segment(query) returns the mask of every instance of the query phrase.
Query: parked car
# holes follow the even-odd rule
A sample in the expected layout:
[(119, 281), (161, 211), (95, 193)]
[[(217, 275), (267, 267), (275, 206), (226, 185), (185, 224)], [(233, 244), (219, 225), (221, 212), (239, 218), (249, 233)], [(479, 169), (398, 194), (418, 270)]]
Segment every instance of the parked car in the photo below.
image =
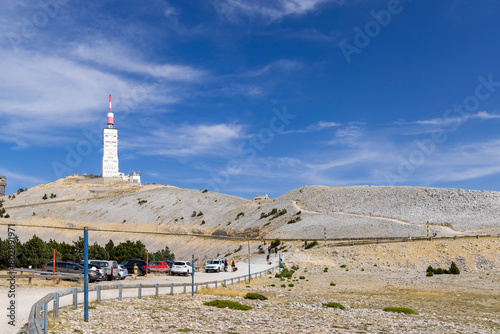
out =
[(216, 272), (224, 271), (224, 260), (222, 259), (211, 259), (213, 260), (208, 260), (205, 265), (205, 272), (207, 272), (207, 273), (211, 271)]
[[(66, 261), (56, 261), (56, 267), (55, 271), (61, 273), (80, 274), (84, 274), (84, 268), (80, 265), (72, 262)], [(96, 271), (88, 270), (88, 281), (93, 282), (99, 279), (99, 275)], [(46, 263), (42, 266), (42, 270), (52, 272), (53, 270), (53, 261), (51, 261)]]
[(120, 264), (118, 265), (119, 269), (120, 279), (122, 280), (126, 278), (128, 275), (128, 271), (126, 267)]
[(138, 276), (142, 276), (146, 274), (146, 271), (150, 272), (148, 267), (146, 261), (140, 260), (125, 260), (120, 263), (121, 264), (127, 268), (129, 274), (132, 274), (133, 272), (134, 265), (137, 264), (138, 268)]
[(173, 265), (170, 270), (170, 274), (173, 275), (181, 275), (181, 274), (186, 276), (190, 274), (192, 275), (192, 266), (190, 262), (188, 261), (175, 261)]
[(154, 261), (149, 264), (149, 268), (150, 272), (155, 272), (168, 273), (170, 270), (170, 266), (165, 262), (167, 261)]
[(166, 262), (171, 269), (175, 261), (165, 261), (165, 264)]
[[(110, 281), (114, 279), (119, 279), (119, 271), (118, 264), (116, 261), (112, 260), (101, 260), (89, 259), (89, 264), (93, 265), (97, 265), (101, 267), (103, 270), (105, 274), (105, 276), (103, 280), (107, 280)], [(79, 263), (83, 264), (83, 260)]]
[[(96, 264), (89, 263), (89, 267), (88, 265), (89, 270), (91, 270), (97, 272), (99, 276), (99, 279), (97, 280), (102, 281), (107, 280), (107, 275), (104, 269), (98, 265)], [(82, 261), (81, 260), (78, 264), (82, 266), (82, 267), (84, 266), (84, 262)]]

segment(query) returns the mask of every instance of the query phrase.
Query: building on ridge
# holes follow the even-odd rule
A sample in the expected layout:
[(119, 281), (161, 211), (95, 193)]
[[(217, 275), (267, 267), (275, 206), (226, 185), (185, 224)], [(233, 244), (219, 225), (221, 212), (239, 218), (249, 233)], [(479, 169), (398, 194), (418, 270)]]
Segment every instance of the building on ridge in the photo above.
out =
[(109, 95), (109, 111), (107, 114), (107, 127), (103, 129), (103, 145), (102, 178), (120, 178), (127, 181), (141, 185), (140, 174), (134, 172), (134, 173), (127, 175), (119, 172), (118, 147), (118, 129), (114, 127), (114, 116), (112, 109), (111, 95)]

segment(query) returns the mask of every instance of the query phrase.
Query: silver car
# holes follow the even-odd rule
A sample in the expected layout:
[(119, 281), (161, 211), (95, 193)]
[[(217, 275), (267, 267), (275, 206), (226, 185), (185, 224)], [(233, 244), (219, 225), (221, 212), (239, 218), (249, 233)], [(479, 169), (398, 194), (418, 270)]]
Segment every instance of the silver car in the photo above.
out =
[(118, 264), (119, 270), (120, 279), (122, 280), (126, 278), (128, 275), (128, 271), (126, 267), (124, 265)]
[(190, 274), (192, 275), (192, 266), (191, 262), (187, 261), (175, 261), (172, 266), (170, 270), (170, 275), (184, 275), (186, 276)]

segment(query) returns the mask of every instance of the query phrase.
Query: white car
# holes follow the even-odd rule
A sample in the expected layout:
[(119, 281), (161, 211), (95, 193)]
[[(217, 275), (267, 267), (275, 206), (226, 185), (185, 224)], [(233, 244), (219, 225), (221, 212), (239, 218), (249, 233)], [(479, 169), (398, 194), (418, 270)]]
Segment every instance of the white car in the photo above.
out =
[(207, 261), (205, 265), (205, 272), (207, 272), (207, 273), (211, 271), (217, 272), (224, 271), (224, 260), (222, 259), (213, 259), (208, 261)]
[(121, 280), (125, 279), (128, 275), (128, 271), (126, 267), (124, 265), (118, 264), (119, 270), (119, 276)]
[(184, 275), (186, 276), (190, 274), (192, 275), (192, 266), (191, 262), (187, 261), (175, 261), (172, 266), (170, 270), (170, 275)]

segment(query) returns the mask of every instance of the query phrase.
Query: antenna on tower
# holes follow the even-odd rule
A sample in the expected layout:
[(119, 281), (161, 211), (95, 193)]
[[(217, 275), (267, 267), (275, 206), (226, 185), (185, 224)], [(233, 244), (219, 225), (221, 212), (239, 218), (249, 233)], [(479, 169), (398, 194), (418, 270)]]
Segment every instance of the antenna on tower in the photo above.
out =
[(114, 122), (114, 114), (112, 112), (112, 106), (111, 93), (109, 96), (109, 111), (107, 115), (107, 122), (108, 128), (113, 128)]

